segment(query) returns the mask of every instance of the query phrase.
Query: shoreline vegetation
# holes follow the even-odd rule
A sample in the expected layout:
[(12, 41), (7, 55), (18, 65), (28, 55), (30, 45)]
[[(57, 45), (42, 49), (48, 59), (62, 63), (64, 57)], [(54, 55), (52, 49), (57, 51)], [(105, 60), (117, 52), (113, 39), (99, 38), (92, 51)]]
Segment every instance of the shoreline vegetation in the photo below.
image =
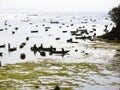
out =
[[(115, 26), (117, 27), (113, 27), (111, 31), (108, 33), (101, 36), (98, 36), (99, 39), (103, 39), (110, 40), (111, 41), (120, 43), (120, 26)], [(109, 42), (109, 41), (108, 40), (108, 42)]]
[(109, 14), (111, 19), (116, 25), (116, 27), (113, 27), (111, 31), (108, 33), (98, 37), (101, 38), (111, 40), (116, 40), (114, 41), (119, 40), (120, 42), (120, 5), (116, 7), (114, 7), (111, 11), (110, 10), (108, 14)]

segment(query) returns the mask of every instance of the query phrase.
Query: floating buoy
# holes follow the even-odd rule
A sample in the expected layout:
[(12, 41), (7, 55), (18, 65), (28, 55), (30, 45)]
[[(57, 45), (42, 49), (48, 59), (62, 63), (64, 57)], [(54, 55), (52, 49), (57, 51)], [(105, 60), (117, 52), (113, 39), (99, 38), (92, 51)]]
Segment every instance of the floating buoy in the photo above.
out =
[(29, 37), (26, 37), (27, 42), (29, 39)]
[(18, 30), (18, 27), (13, 28), (16, 30)]

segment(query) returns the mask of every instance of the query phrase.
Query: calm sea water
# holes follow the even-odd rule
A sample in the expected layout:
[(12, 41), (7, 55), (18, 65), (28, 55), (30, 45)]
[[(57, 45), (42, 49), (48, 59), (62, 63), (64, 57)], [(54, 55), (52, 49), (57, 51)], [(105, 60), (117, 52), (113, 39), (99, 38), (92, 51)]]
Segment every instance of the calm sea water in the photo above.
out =
[[(71, 50), (78, 47), (80, 49), (79, 44), (84, 43), (91, 43), (91, 41), (87, 40), (86, 41), (80, 40), (76, 40), (74, 35), (72, 37), (70, 31), (75, 31), (80, 27), (84, 27), (81, 29), (87, 29), (88, 31), (92, 31), (93, 28), (95, 28), (97, 30), (93, 32), (88, 35), (94, 35), (92, 34), (96, 33), (96, 35), (100, 35), (104, 34), (105, 25), (109, 25), (108, 28), (109, 32), (110, 31), (113, 25), (113, 24), (107, 14), (94, 14), (88, 13), (90, 14), (82, 13), (75, 14), (73, 13), (67, 14), (61, 13), (63, 14), (50, 14), (48, 13), (44, 14), (28, 13), (30, 14), (25, 13), (21, 14), (22, 13), (1, 13), (0, 16), (0, 29), (3, 29), (3, 31), (0, 31), (0, 45), (4, 45), (5, 43), (5, 48), (0, 48), (0, 52), (3, 52), (3, 54), (0, 58), (0, 62), (1, 61), (3, 65), (7, 63), (12, 63), (21, 62), (20, 55), (21, 53), (25, 53), (26, 57), (25, 61), (26, 60), (31, 60), (37, 58), (46, 58), (39, 55), (41, 54), (37, 53), (36, 56), (35, 56), (33, 52), (31, 52), (30, 48), (35, 44), (38, 46), (42, 45), (40, 44), (42, 43), (44, 47), (50, 47), (50, 45), (57, 48), (58, 50), (62, 48), (64, 48), (68, 50), (70, 50), (70, 56), (74, 54), (71, 53), (75, 53)], [(16, 51), (8, 53), (8, 43), (10, 43), (11, 47), (16, 47), (17, 49)], [(78, 42), (80, 43), (74, 44), (66, 43), (66, 42), (69, 38), (73, 38), (73, 40)], [(56, 55), (51, 55), (53, 56), (47, 55), (47, 58), (61, 58), (60, 56)], [(19, 48), (22, 42), (27, 44), (21, 49)], [(58, 24), (51, 24), (50, 21), (57, 21), (60, 23)], [(46, 27), (50, 27), (50, 28), (46, 33), (45, 28)], [(31, 33), (31, 31), (36, 31), (34, 30), (38, 30), (38, 33)], [(26, 37), (29, 37), (29, 40), (27, 41), (26, 42)], [(17, 26), (18, 30), (14, 30)], [(67, 33), (63, 33), (63, 31), (67, 31)], [(56, 40), (56, 38), (60, 38), (60, 40)], [(77, 56), (73, 56), (71, 57), (75, 57)], [(96, 26), (93, 27), (93, 26), (94, 25)], [(6, 26), (5, 24), (6, 21)]]

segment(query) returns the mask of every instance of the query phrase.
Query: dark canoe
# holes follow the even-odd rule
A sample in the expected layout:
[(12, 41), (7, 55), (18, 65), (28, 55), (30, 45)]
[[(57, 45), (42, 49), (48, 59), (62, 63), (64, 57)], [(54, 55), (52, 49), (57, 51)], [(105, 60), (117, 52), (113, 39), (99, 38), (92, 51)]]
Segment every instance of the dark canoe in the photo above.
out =
[(55, 48), (49, 48), (37, 47), (31, 47), (31, 51), (50, 51), (48, 52), (55, 50)]
[(0, 44), (0, 48), (5, 48), (5, 44), (1, 45)]
[(0, 31), (3, 31), (3, 29), (0, 29)]
[(45, 51), (49, 51), (51, 49), (49, 48), (38, 47), (39, 51), (42, 51), (40, 50)]
[(40, 50), (36, 47), (31, 47), (31, 51), (38, 51)]
[(4, 55), (2, 54), (4, 53), (0, 52), (0, 56)]
[(47, 51), (51, 51), (55, 48), (42, 48), (39, 50)]
[(69, 52), (69, 50), (65, 51), (50, 51), (50, 53), (59, 54), (65, 54)]
[(31, 31), (31, 33), (38, 33), (38, 30), (34, 30), (36, 31)]
[(37, 48), (40, 50), (38, 51), (50, 51), (48, 52), (52, 51), (55, 51), (56, 49), (57, 48), (49, 47), (45, 48), (41, 46)]

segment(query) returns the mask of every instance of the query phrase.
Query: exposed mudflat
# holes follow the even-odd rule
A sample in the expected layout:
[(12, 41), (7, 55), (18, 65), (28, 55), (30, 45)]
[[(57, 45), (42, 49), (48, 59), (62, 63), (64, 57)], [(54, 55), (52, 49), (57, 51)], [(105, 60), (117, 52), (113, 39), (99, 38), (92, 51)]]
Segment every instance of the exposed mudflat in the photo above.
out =
[[(99, 90), (119, 90), (120, 88), (120, 56), (116, 56), (120, 53), (116, 51), (117, 45), (115, 47), (112, 42), (110, 45), (111, 48), (107, 48), (108, 42), (106, 46), (103, 44), (96, 45), (97, 48), (105, 50), (102, 54), (100, 51), (99, 55), (93, 55), (95, 53), (93, 52), (87, 52), (88, 54), (88, 56), (80, 57), (76, 59), (70, 60), (66, 57), (68, 56), (61, 58), (57, 59), (57, 58), (52, 59), (48, 58), (44, 59), (37, 59), (27, 62), (10, 65), (5, 65), (7, 66), (0, 67), (0, 89), (5, 90), (13, 89), (18, 90), (51, 90), (56, 86), (54, 85), (59, 85), (61, 89), (62, 90), (94, 90), (92, 89)], [(90, 50), (93, 49), (89, 43), (89, 48)], [(116, 53), (115, 55), (113, 54), (112, 53), (112, 52)], [(93, 60), (91, 59), (88, 58), (93, 58)], [(96, 60), (95, 57), (95, 56), (96, 56)], [(102, 57), (102, 61), (101, 59)]]

